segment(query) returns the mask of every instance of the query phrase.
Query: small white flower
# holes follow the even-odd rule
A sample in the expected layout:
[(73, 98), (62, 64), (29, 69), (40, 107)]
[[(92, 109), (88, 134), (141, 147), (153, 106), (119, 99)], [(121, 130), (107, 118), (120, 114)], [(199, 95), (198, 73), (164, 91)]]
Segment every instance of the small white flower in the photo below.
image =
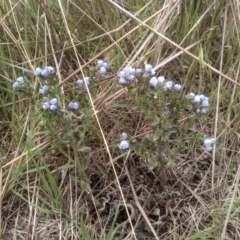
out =
[[(77, 84), (81, 89), (85, 84), (86, 81), (87, 86), (88, 85), (90, 84), (90, 77), (84, 77), (84, 80), (80, 79), (79, 78), (76, 82)], [(85, 82), (83, 81), (85, 80)]]
[(152, 65), (148, 64), (146, 64), (145, 67), (145, 72), (147, 73), (151, 73), (151, 72), (153, 69)]
[(158, 77), (152, 77), (149, 82), (151, 86), (152, 86), (156, 88), (159, 83), (158, 79), (156, 78)]
[(204, 108), (199, 109), (199, 107), (196, 111), (197, 113), (204, 114), (208, 111), (206, 110), (208, 109)]
[(14, 88), (12, 89), (16, 89), (15, 90), (20, 88), (21, 87), (19, 82), (14, 82), (12, 86)]
[(54, 72), (54, 67), (50, 66), (46, 66), (45, 69), (50, 73)]
[(101, 67), (99, 71), (99, 74), (102, 75), (106, 74), (107, 71), (105, 67)]
[(49, 76), (49, 72), (48, 69), (45, 68), (45, 69), (41, 71), (40, 77), (48, 78), (47, 77)]
[(99, 68), (103, 67), (104, 60), (103, 62), (103, 60), (99, 60), (97, 61), (97, 65)]
[(46, 102), (42, 104), (43, 111), (44, 110), (45, 110), (49, 109), (49, 105), (50, 107), (49, 103)]
[(103, 66), (106, 70), (108, 68), (108, 64), (109, 63), (105, 62), (104, 61)]
[(212, 151), (212, 146), (215, 142), (215, 138), (205, 138), (204, 140), (204, 144), (203, 142), (206, 151)]
[(50, 105), (49, 109), (52, 111), (56, 111), (57, 109), (57, 105)]
[(127, 150), (129, 147), (129, 142), (126, 140), (122, 140), (124, 141), (121, 141), (119, 145), (118, 144), (119, 149), (123, 150)]
[(193, 98), (193, 102), (195, 103), (199, 103), (204, 100), (208, 100), (209, 99), (202, 94), (199, 95), (195, 95)]
[(108, 63), (102, 60), (98, 60), (97, 63), (98, 68), (104, 67), (106, 70), (108, 67)]
[(77, 79), (77, 84), (81, 89), (83, 87), (84, 83), (84, 81), (80, 79), (78, 81)]
[(203, 108), (207, 108), (209, 105), (209, 100), (207, 99), (203, 99), (202, 102), (202, 106)]
[(17, 78), (16, 81), (17, 82), (20, 84), (23, 84), (24, 82), (24, 78), (21, 76)]
[(171, 81), (167, 81), (164, 86), (165, 89), (171, 90), (173, 86), (173, 82)]
[(58, 102), (57, 98), (54, 98), (50, 100), (50, 104), (53, 105), (57, 105), (58, 103)]
[(175, 84), (174, 87), (175, 92), (176, 91), (180, 91), (182, 88), (183, 87), (179, 84)]
[(153, 68), (150, 72), (150, 75), (153, 76), (157, 73), (156, 72)]
[(42, 89), (45, 91), (48, 91), (49, 90), (49, 86), (47, 85), (43, 85)]
[(120, 71), (118, 74), (118, 77), (121, 78), (125, 78), (126, 75), (124, 71)]
[(134, 75), (127, 75), (126, 79), (127, 77), (127, 81), (128, 79), (130, 82), (134, 81), (135, 77)]
[(123, 69), (124, 73), (125, 71), (125, 75), (134, 75), (135, 73), (135, 69), (129, 66), (128, 66), (124, 68)]
[(142, 73), (142, 69), (138, 68), (137, 68), (135, 72), (135, 74), (139, 74)]
[(163, 76), (159, 76), (158, 79), (159, 84), (163, 85), (162, 84), (165, 82), (165, 77)]
[(124, 132), (121, 134), (122, 139), (126, 140), (128, 138), (128, 134)]
[(39, 89), (39, 94), (43, 95), (49, 90), (49, 86), (47, 85), (43, 85), (43, 87)]
[(39, 77), (41, 77), (41, 75), (42, 69), (38, 67), (35, 69), (35, 75)]
[(126, 84), (127, 82), (125, 78), (121, 77), (121, 79), (120, 77), (118, 83), (121, 84)]
[(71, 109), (78, 110), (79, 106), (79, 103), (77, 102), (70, 102), (68, 105), (69, 108)]

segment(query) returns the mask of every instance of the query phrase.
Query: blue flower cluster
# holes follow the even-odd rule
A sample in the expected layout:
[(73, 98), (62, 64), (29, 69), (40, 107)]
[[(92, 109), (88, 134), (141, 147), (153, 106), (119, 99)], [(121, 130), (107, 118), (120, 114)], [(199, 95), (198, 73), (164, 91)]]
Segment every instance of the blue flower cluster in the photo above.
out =
[(84, 80), (80, 79), (76, 80), (78, 81), (76, 82), (79, 87), (82, 88), (86, 85), (85, 84), (89, 85), (90, 83), (90, 77), (84, 77)]
[(52, 111), (56, 111), (58, 107), (58, 102), (57, 98), (53, 98), (48, 102), (49, 101), (44, 102), (42, 106), (43, 110), (48, 110), (48, 109)]
[(97, 66), (99, 70), (98, 73), (101, 75), (105, 75), (107, 73), (108, 63), (102, 60), (98, 60), (97, 62)]
[(24, 83), (24, 78), (21, 76), (17, 78), (15, 82), (14, 82), (12, 86), (14, 90), (15, 89), (16, 90), (21, 88), (21, 87)]
[(211, 150), (212, 152), (212, 146), (215, 142), (215, 138), (205, 138), (203, 143), (206, 151), (210, 152)]
[(199, 113), (203, 114), (207, 112), (207, 108), (209, 107), (209, 98), (202, 94), (198, 95), (196, 95), (193, 93), (189, 93), (186, 97), (187, 99), (191, 99), (192, 101), (196, 106), (196, 112)]
[(42, 78), (45, 78), (49, 77), (50, 74), (54, 72), (54, 68), (51, 66), (47, 66), (43, 69), (42, 69), (38, 67), (35, 69), (35, 75)]
[[(161, 76), (157, 77), (155, 75), (156, 73), (152, 65), (148, 64), (145, 64), (144, 71), (145, 73), (151, 75), (149, 76), (154, 76), (150, 79), (149, 83), (152, 87), (156, 88), (156, 87), (161, 85), (165, 87), (163, 88), (166, 90), (170, 90), (174, 89), (176, 91), (180, 91), (182, 88), (183, 87), (179, 84), (174, 84), (173, 81), (165, 81), (165, 77)], [(138, 75), (143, 72), (143, 70), (139, 68), (133, 68), (130, 66), (126, 66), (128, 67), (124, 67), (117, 75), (119, 84), (126, 84), (129, 82), (133, 82)]]
[(152, 65), (149, 64), (145, 64), (145, 72), (148, 73), (153, 76), (156, 74), (155, 70), (154, 70)]
[(71, 102), (68, 104), (68, 108), (72, 109), (73, 110), (78, 110), (79, 108), (79, 103), (77, 102)]
[[(149, 82), (150, 86), (156, 88), (161, 85), (165, 91), (169, 90), (173, 90), (178, 92), (182, 90), (182, 85), (176, 84), (172, 81), (166, 81), (165, 76), (155, 76), (156, 73), (152, 65), (148, 64), (145, 64), (144, 69), (138, 68), (134, 68), (130, 66), (124, 67), (117, 75), (119, 84), (125, 84), (133, 82), (140, 74), (144, 74), (144, 76), (151, 76)], [(202, 114), (206, 113), (209, 106), (209, 98), (202, 94), (197, 95), (193, 93), (189, 93), (186, 97), (188, 99), (193, 103), (196, 108), (196, 112)], [(44, 110), (49, 110), (55, 112), (58, 108), (58, 99), (55, 97), (50, 100), (46, 97), (43, 101), (42, 108)], [(51, 66), (47, 66), (43, 69), (37, 67), (34, 72), (36, 76), (43, 78), (49, 78), (50, 74), (54, 72), (54, 68)], [(125, 150), (129, 149), (130, 145), (128, 139), (127, 141), (128, 136), (124, 131), (121, 136), (122, 141), (118, 144), (119, 150)], [(97, 61), (98, 74), (103, 75), (107, 73), (108, 63), (102, 60)], [(215, 141), (215, 138), (205, 138), (203, 143), (206, 151), (212, 151), (212, 146)], [(14, 90), (20, 89), (25, 82), (23, 77), (19, 76), (15, 81), (12, 86)], [(78, 79), (76, 82), (79, 87), (82, 88), (86, 85), (90, 85), (90, 77), (87, 76), (82, 79)], [(170, 104), (166, 104), (164, 108), (166, 117), (169, 118), (171, 117), (172, 113), (177, 111), (176, 107), (172, 107), (170, 110)], [(68, 105), (68, 109), (75, 111), (79, 110), (79, 102), (71, 101)], [(45, 84), (39, 89), (39, 95), (46, 95), (49, 91), (49, 86)]]
[(119, 84), (126, 84), (128, 82), (132, 82), (134, 81), (136, 76), (142, 72), (142, 69), (138, 68), (133, 68), (129, 66), (126, 66), (128, 67), (124, 67), (118, 74), (119, 82)]
[(183, 87), (179, 84), (174, 84), (174, 82), (172, 81), (165, 81), (165, 77), (163, 76), (155, 77), (155, 76), (151, 78), (149, 82), (151, 86), (155, 88), (159, 86), (163, 86), (164, 90), (174, 90), (179, 92), (182, 88)]
[(49, 90), (49, 86), (47, 85), (43, 85), (39, 90), (39, 94), (43, 95), (47, 93)]

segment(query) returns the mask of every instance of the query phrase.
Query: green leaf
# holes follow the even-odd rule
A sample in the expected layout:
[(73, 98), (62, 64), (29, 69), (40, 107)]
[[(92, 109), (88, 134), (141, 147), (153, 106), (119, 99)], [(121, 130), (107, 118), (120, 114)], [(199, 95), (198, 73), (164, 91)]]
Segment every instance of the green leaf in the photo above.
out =
[(82, 152), (90, 152), (93, 150), (89, 147), (85, 146), (83, 147), (79, 147), (81, 148), (77, 149), (77, 151)]
[(83, 220), (83, 218), (81, 215), (80, 226), (80, 231), (82, 236), (84, 240), (90, 240), (90, 236), (89, 235), (85, 224)]
[(199, 56), (199, 62), (202, 67), (204, 67), (205, 63), (204, 65), (204, 56), (203, 49), (200, 45)]
[(217, 228), (209, 228), (207, 229), (206, 229), (195, 234), (187, 238), (186, 240), (199, 240), (206, 239), (204, 238), (217, 230)]

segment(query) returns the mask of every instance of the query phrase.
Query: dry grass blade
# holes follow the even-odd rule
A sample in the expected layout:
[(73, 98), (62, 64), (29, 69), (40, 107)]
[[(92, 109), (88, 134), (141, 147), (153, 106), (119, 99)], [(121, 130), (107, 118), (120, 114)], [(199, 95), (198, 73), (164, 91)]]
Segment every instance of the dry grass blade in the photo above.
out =
[[(159, 240), (159, 238), (157, 234), (152, 226), (152, 225), (149, 220), (149, 219), (146, 214), (141, 205), (139, 202), (137, 195), (132, 182), (131, 177), (128, 170), (126, 166), (125, 165), (125, 170), (127, 174), (130, 184), (133, 195), (135, 202), (143, 217), (147, 224), (151, 230), (155, 238), (155, 239)], [(127, 156), (126, 160), (128, 158)], [(129, 153), (128, 154), (129, 156)]]
[[(127, 11), (116, 3), (111, 0), (106, 0), (123, 12), (136, 21), (144, 26), (149, 29), (157, 35), (161, 37), (168, 42), (185, 53), (187, 54), (194, 59), (198, 61), (201, 60), (196, 56), (194, 55), (171, 40), (155, 30), (155, 29), (151, 27), (144, 22), (140, 20), (132, 14), (131, 13)], [(238, 86), (240, 86), (240, 84), (228, 76), (224, 74), (220, 71), (219, 71), (204, 61), (203, 60), (203, 64), (209, 68), (216, 73), (220, 75), (231, 82)]]

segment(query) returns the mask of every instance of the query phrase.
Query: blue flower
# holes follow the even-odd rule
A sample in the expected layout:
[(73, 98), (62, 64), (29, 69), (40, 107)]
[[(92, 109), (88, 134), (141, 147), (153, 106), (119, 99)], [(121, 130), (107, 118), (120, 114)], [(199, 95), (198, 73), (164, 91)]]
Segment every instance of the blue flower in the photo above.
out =
[(145, 72), (147, 73), (151, 73), (153, 69), (152, 65), (148, 64), (146, 64), (145, 67)]
[[(80, 79), (77, 80), (77, 84), (80, 88), (84, 87), (86, 81), (87, 86), (88, 85), (90, 84), (90, 77), (84, 77), (84, 80)], [(84, 81), (85, 79), (85, 82)]]
[(165, 82), (165, 77), (163, 76), (159, 76), (158, 79), (159, 84), (163, 85), (162, 84)]
[(119, 145), (118, 144), (119, 149), (123, 150), (127, 150), (129, 147), (129, 142), (126, 140), (122, 140)]
[(43, 85), (39, 90), (39, 94), (43, 95), (49, 90), (49, 86), (47, 85)]
[(202, 100), (202, 107), (205, 108), (209, 106), (209, 100), (206, 98)]
[(54, 99), (51, 99), (49, 103), (52, 105), (57, 105), (58, 103), (58, 102), (57, 98), (52, 98)]
[(58, 102), (57, 98), (54, 98), (49, 101), (50, 102), (46, 101), (48, 99), (46, 98), (44, 103), (42, 105), (43, 110), (51, 109), (49, 110), (54, 111), (56, 111), (58, 107)]
[(47, 70), (46, 68), (42, 70), (41, 73), (40, 77), (46, 78), (50, 75), (49, 74), (48, 68)]
[(80, 79), (78, 81), (77, 79), (77, 84), (81, 89), (83, 87), (84, 83), (84, 81)]
[(121, 77), (121, 79), (120, 77), (118, 83), (121, 84), (126, 84), (127, 82), (125, 78)]
[(49, 73), (53, 73), (54, 71), (54, 67), (50, 66), (46, 66), (45, 69), (48, 70)]
[(129, 80), (130, 82), (134, 81), (135, 77), (134, 75), (128, 75), (126, 76), (127, 80)]
[(125, 78), (126, 75), (124, 71), (120, 71), (118, 74), (118, 77), (121, 78)]
[(205, 108), (200, 108), (196, 109), (196, 112), (201, 114), (205, 114), (207, 111), (207, 109)]
[(205, 138), (204, 140), (204, 144), (203, 142), (205, 149), (205, 150), (209, 152), (210, 151), (212, 151), (212, 146), (214, 142), (215, 144), (215, 138)]
[(121, 134), (122, 139), (126, 140), (128, 138), (128, 134), (124, 132)]
[(193, 102), (195, 103), (199, 103), (203, 101), (204, 100), (208, 100), (208, 99), (205, 95), (201, 94), (199, 95), (195, 95), (193, 98)]
[(152, 86), (156, 88), (159, 83), (159, 79), (158, 81), (157, 77), (152, 77), (149, 82), (151, 86)]
[(135, 74), (139, 74), (142, 73), (142, 69), (138, 68), (137, 68), (135, 72)]
[(57, 105), (53, 105), (55, 104), (51, 105), (50, 105), (49, 109), (52, 111), (56, 111), (57, 109)]
[(153, 76), (157, 73), (156, 72), (153, 68), (149, 74), (152, 76)]
[(16, 90), (20, 88), (21, 86), (19, 82), (14, 82), (12, 86), (14, 90), (15, 89)]
[(196, 111), (198, 112), (196, 113), (201, 113), (203, 114), (207, 112), (207, 109), (209, 105), (209, 101), (208, 97), (207, 97), (204, 95), (203, 94), (197, 95), (192, 94), (192, 99), (193, 103), (197, 104), (198, 107)]
[(54, 71), (54, 68), (51, 66), (46, 66), (45, 69), (42, 69), (38, 67), (35, 69), (35, 75), (39, 77), (46, 78)]
[(106, 74), (107, 71), (105, 67), (101, 67), (99, 71), (99, 74), (102, 75)]
[(128, 66), (124, 68), (123, 69), (123, 70), (126, 76), (130, 75), (134, 75), (136, 70), (135, 69), (135, 68), (130, 67), (132, 66)]
[(151, 64), (145, 64), (145, 72), (151, 74), (149, 75), (154, 76), (156, 73)]
[(50, 106), (48, 102), (44, 102), (42, 105), (43, 110), (45, 110), (49, 109)]
[(174, 87), (175, 92), (176, 91), (180, 91), (182, 88), (183, 87), (179, 84), (175, 84)]
[(17, 78), (16, 81), (17, 82), (20, 84), (23, 84), (24, 82), (24, 78), (21, 76)]
[(78, 110), (79, 108), (79, 103), (77, 102), (70, 102), (68, 105), (69, 108), (74, 110)]
[(41, 77), (41, 75), (42, 69), (38, 67), (35, 69), (35, 75), (39, 77)]
[(98, 60), (97, 63), (97, 65), (99, 68), (104, 67), (106, 70), (108, 67), (108, 63), (102, 60)]
[(165, 89), (167, 90), (171, 90), (173, 86), (173, 82), (171, 81), (167, 81), (164, 86)]

